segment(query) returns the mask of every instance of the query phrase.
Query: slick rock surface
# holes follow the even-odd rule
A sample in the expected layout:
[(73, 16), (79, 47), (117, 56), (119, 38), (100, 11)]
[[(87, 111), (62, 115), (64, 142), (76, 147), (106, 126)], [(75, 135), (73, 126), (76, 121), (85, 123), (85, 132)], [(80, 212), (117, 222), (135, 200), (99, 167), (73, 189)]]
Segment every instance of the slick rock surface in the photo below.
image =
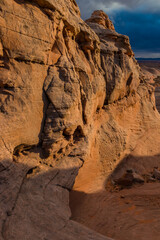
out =
[[(90, 192), (104, 189), (106, 179), (127, 154), (140, 155), (153, 155), (158, 154), (159, 123), (160, 117), (155, 107), (153, 87), (147, 84), (141, 73), (130, 46), (128, 37), (116, 33), (112, 24), (106, 15), (101, 11), (94, 13), (90, 21), (84, 22), (80, 17), (80, 12), (75, 0), (30, 0), (0, 0), (0, 6), (0, 217), (0, 239), (7, 240), (39, 240), (52, 239), (57, 240), (82, 239), (86, 240), (93, 239), (97, 240), (110, 238), (103, 235), (92, 230), (74, 220), (69, 205), (69, 192), (73, 189), (77, 191)], [(144, 169), (152, 167), (153, 163)]]

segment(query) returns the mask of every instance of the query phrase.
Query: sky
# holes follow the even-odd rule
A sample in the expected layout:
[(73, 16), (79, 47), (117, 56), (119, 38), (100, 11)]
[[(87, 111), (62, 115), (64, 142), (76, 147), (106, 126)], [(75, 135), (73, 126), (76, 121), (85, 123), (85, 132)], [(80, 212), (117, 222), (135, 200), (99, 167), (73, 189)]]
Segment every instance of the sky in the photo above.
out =
[(160, 58), (160, 0), (97, 0), (76, 0), (79, 6), (81, 11), (81, 15), (84, 20), (90, 17), (92, 12), (95, 10), (102, 10), (107, 13), (110, 18), (113, 22), (116, 30), (119, 33), (124, 34), (129, 36), (131, 45), (136, 57), (149, 58)]

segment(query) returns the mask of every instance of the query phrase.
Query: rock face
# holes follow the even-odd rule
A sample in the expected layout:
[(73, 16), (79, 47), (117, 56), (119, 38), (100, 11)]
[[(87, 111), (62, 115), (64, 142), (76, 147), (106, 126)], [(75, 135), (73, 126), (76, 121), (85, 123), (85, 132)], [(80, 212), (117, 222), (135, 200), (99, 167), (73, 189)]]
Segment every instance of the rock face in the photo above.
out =
[(106, 103), (112, 103), (126, 96), (130, 93), (136, 91), (138, 85), (140, 80), (139, 75), (139, 66), (133, 57), (134, 55), (129, 42), (129, 37), (116, 33), (113, 26), (112, 22), (109, 20), (108, 16), (101, 11), (97, 11), (92, 14), (92, 17), (86, 21), (89, 26), (94, 30), (99, 37), (101, 41), (101, 64), (105, 74), (106, 88)]
[(155, 92), (156, 106), (158, 111), (160, 112), (160, 60), (145, 60), (141, 61), (143, 60), (139, 61), (139, 63), (143, 72), (143, 73), (148, 81), (152, 84), (154, 84), (155, 88)]
[[(113, 25), (106, 14), (101, 11), (95, 11), (86, 24), (80, 17), (80, 12), (75, 0), (35, 0), (31, 1), (7, 0), (1, 0), (0, 5), (0, 124), (0, 217), (0, 239), (7, 240), (16, 240), (27, 239), (39, 240), (52, 239), (56, 240), (79, 239), (110, 239), (98, 233), (99, 229), (95, 228), (96, 232), (72, 220), (69, 205), (69, 193), (72, 189), (86, 193), (104, 190), (106, 180), (122, 160), (130, 154), (134, 156), (153, 156), (158, 154), (159, 148), (158, 140), (160, 136), (160, 118), (155, 106), (153, 88), (145, 82), (130, 46), (128, 37), (116, 33)], [(142, 171), (149, 171), (151, 166), (158, 162), (157, 158), (142, 168), (142, 164), (131, 157), (125, 168), (131, 168), (134, 164)], [(115, 176), (122, 174), (116, 171)]]
[(95, 23), (101, 25), (106, 29), (112, 30), (115, 31), (115, 30), (114, 26), (112, 22), (106, 14), (101, 10), (96, 10), (98, 11), (94, 11), (90, 19), (86, 20), (86, 23), (90, 24), (91, 23)]
[(160, 60), (138, 60), (140, 66), (145, 76), (151, 80), (152, 80), (157, 77), (160, 76)]
[[(138, 239), (151, 239), (158, 240), (159, 230), (159, 220), (160, 216), (157, 211), (157, 204), (159, 200), (160, 191), (156, 190), (159, 185), (159, 180), (156, 180), (153, 174), (153, 170), (156, 166), (160, 166), (158, 138), (160, 138), (160, 133), (159, 129), (160, 123), (160, 116), (155, 106), (154, 88), (143, 74), (134, 58), (130, 47), (128, 38), (119, 34), (112, 30), (108, 29), (99, 24), (92, 22), (92, 18), (87, 22), (100, 38), (101, 44), (101, 61), (102, 67), (105, 73), (104, 77), (106, 82), (106, 97), (104, 106), (93, 126), (93, 134), (91, 138), (91, 147), (90, 155), (86, 160), (77, 177), (72, 191), (70, 195), (70, 203), (72, 214), (72, 219), (81, 223), (88, 227), (93, 229), (102, 234), (119, 240)], [(133, 169), (134, 173), (125, 173), (129, 169)]]

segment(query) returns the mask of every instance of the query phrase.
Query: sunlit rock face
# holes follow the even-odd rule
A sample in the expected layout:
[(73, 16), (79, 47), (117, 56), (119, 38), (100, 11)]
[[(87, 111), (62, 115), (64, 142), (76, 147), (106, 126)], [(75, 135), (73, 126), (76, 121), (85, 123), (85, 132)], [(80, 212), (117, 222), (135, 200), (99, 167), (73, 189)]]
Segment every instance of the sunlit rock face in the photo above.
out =
[(101, 10), (96, 10), (98, 11), (94, 11), (91, 16), (92, 17), (88, 19), (87, 18), (86, 23), (90, 24), (88, 23), (94, 23), (98, 24), (102, 26), (106, 29), (112, 30), (115, 31), (115, 30), (114, 26), (112, 22), (107, 15), (108, 14), (106, 14)]
[(102, 11), (95, 11), (92, 15), (90, 19), (86, 20), (87, 24), (94, 30), (99, 37), (101, 42), (101, 61), (102, 67), (105, 73), (106, 87), (106, 100), (108, 103), (112, 103), (117, 100), (122, 98), (132, 92), (136, 91), (138, 85), (140, 80), (139, 73), (139, 66), (136, 62), (134, 58), (134, 54), (131, 48), (128, 37), (117, 33), (115, 30), (113, 25), (106, 14)]
[(0, 239), (11, 240), (31, 239), (36, 240), (93, 239), (97, 240), (109, 238), (94, 231), (72, 220), (69, 204), (69, 193), (72, 189), (86, 193), (104, 190), (106, 180), (125, 156), (131, 153), (137, 155), (153, 155), (158, 154), (159, 146), (155, 141), (153, 146), (153, 137), (159, 139), (159, 115), (155, 107), (153, 87), (147, 84), (135, 59), (129, 43), (128, 37), (116, 33), (113, 25), (106, 14), (101, 11), (94, 12), (91, 18), (85, 22), (80, 18), (80, 12), (75, 0), (36, 0), (32, 1), (22, 0), (1, 0), (0, 5), (0, 155), (0, 179), (1, 191), (0, 202)]

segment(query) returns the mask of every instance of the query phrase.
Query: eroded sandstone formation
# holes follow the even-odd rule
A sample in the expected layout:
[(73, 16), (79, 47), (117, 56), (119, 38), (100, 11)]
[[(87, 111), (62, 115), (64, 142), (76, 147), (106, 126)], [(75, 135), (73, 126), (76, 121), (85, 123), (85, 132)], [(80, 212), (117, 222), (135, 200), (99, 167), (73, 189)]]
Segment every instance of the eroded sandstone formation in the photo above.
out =
[(145, 75), (146, 79), (148, 79), (149, 82), (155, 86), (155, 92), (156, 106), (158, 111), (160, 112), (160, 60), (156, 59), (158, 60), (139, 60), (139, 63), (144, 75)]
[[(127, 37), (118, 34), (114, 31), (92, 21), (92, 16), (88, 23), (92, 29), (96, 32), (100, 39), (101, 43), (101, 60), (102, 66), (105, 72), (106, 88), (107, 90), (106, 94), (107, 100), (99, 118), (93, 128), (95, 132), (92, 136), (91, 153), (80, 170), (72, 191), (70, 195), (70, 204), (72, 212), (72, 219), (81, 223), (93, 229), (102, 234), (120, 240), (137, 239), (151, 239), (158, 240), (159, 236), (159, 220), (160, 216), (157, 211), (160, 191), (156, 190), (160, 185), (159, 181), (155, 175), (155, 170), (160, 174), (159, 142), (160, 132), (159, 128), (160, 120), (159, 115), (155, 106), (154, 87), (155, 84), (150, 84), (147, 76), (144, 76), (132, 54), (128, 39)], [(114, 72), (118, 74), (109, 74)]]
[[(77, 192), (93, 193), (97, 191), (104, 193), (106, 186), (106, 179), (110, 177), (117, 178), (122, 170), (132, 166), (141, 173), (150, 170), (159, 160), (153, 156), (159, 154), (158, 140), (160, 136), (160, 118), (155, 106), (153, 87), (146, 82), (135, 59), (127, 37), (116, 33), (113, 25), (106, 14), (101, 11), (95, 11), (86, 24), (80, 17), (80, 12), (75, 0), (35, 0), (31, 1), (23, 0), (1, 0), (0, 5), (0, 104), (0, 193), (0, 239), (7, 240), (31, 239), (35, 240), (84, 239), (110, 239), (98, 233), (99, 229), (92, 230), (72, 220), (69, 204), (69, 193), (72, 189)], [(144, 166), (140, 161), (134, 161), (135, 156), (150, 156), (154, 159)], [(115, 167), (128, 156), (132, 157), (125, 167), (120, 168), (120, 172), (114, 172)]]

